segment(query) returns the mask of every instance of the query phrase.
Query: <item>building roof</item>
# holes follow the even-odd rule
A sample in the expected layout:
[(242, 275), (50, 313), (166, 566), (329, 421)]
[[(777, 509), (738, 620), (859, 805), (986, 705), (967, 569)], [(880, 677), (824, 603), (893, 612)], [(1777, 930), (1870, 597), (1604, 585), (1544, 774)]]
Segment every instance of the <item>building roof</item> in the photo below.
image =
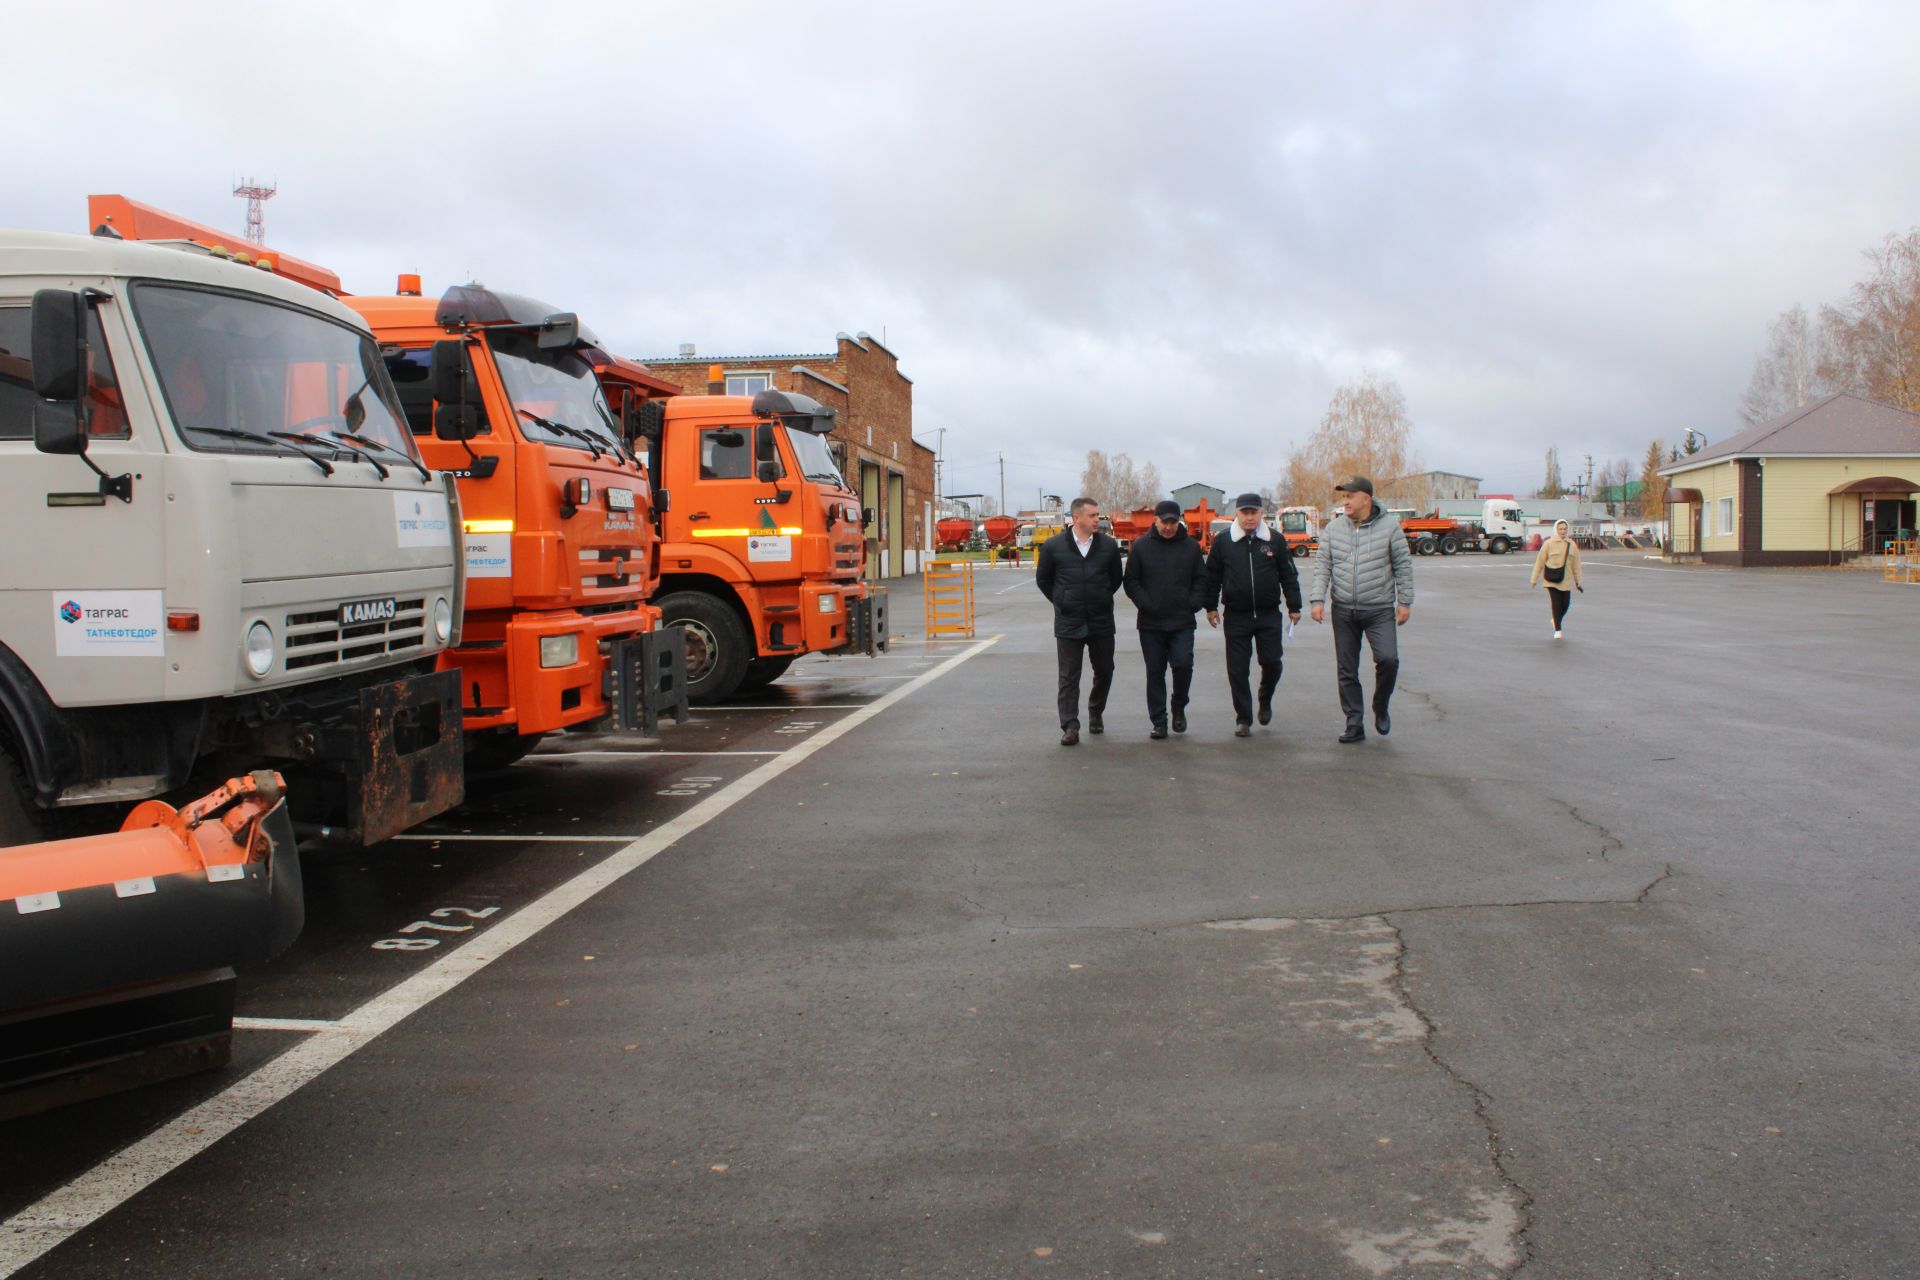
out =
[(1920, 455), (1920, 415), (1850, 393), (1836, 393), (1759, 424), (1661, 468), (1659, 474), (1672, 475), (1699, 467), (1744, 457), (1865, 455), (1874, 456)]
[(653, 366), (693, 366), (718, 364), (739, 366), (762, 365), (788, 361), (818, 360), (831, 361), (837, 358), (838, 352), (733, 356), (678, 356), (632, 357), (637, 361)]

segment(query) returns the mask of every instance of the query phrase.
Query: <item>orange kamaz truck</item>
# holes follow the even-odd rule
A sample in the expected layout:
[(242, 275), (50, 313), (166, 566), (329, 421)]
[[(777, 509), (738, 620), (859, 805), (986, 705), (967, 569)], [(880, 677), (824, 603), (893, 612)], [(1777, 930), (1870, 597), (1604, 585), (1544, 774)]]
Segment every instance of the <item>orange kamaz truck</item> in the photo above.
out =
[[(753, 396), (683, 395), (642, 401), (633, 412), (659, 487), (660, 575), (655, 600), (667, 624), (685, 635), (686, 684), (691, 701), (709, 705), (778, 680), (796, 658), (807, 653), (876, 655), (888, 647), (887, 590), (864, 579), (865, 526), (871, 517), (842, 477), (826, 439), (834, 424), (833, 411), (798, 393), (767, 389)], [(655, 384), (641, 364), (608, 359), (597, 366), (609, 393), (646, 392)]]

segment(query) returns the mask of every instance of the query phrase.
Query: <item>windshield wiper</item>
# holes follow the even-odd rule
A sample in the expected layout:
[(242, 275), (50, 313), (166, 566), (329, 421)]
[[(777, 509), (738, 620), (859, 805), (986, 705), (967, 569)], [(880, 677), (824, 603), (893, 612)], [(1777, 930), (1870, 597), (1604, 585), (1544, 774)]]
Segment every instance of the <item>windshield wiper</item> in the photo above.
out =
[(600, 457), (603, 443), (590, 433), (571, 426), (553, 421), (516, 406), (516, 412), (538, 425), (555, 433), (574, 437), (586, 443), (596, 462)]
[[(332, 443), (332, 433), (320, 434), (279, 430), (265, 433), (276, 439), (305, 443), (342, 451), (337, 444)], [(388, 478), (389, 472), (381, 463), (361, 450), (348, 446), (344, 451), (352, 461), (365, 461), (375, 469), (382, 480)]]
[[(229, 438), (253, 441), (274, 449), (276, 445), (273, 437), (262, 433), (226, 427), (196, 426), (188, 424), (187, 430)], [(327, 476), (331, 477), (335, 473), (332, 465), (325, 459), (302, 448), (296, 443), (288, 446), (294, 452), (314, 463)], [(290, 437), (295, 441), (301, 437)], [(274, 433), (279, 436), (288, 433)]]
[(364, 447), (378, 449), (400, 458), (417, 469), (423, 480), (431, 481), (432, 477), (431, 473), (418, 459), (386, 442), (350, 432), (327, 432), (328, 436)]

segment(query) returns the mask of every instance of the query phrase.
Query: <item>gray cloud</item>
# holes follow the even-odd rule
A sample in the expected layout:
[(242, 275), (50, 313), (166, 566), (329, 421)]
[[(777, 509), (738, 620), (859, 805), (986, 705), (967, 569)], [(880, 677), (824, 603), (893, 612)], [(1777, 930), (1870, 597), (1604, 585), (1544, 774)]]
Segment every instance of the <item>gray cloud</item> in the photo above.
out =
[(1837, 299), (1860, 271), (1862, 248), (1918, 221), (1911, 198), (1920, 166), (1906, 137), (1920, 94), (1903, 64), (1920, 19), (1886, 5), (1376, 3), (1338, 6), (1109, 4), (558, 6), (202, 6), (192, 23), (121, 4), (10, 16), (13, 44), (74, 54), (15, 60), (4, 92), (19, 129), (0, 206), (9, 225), (81, 228), (88, 191), (116, 191), (236, 228), (242, 212), (225, 187), (249, 171), (281, 182), (267, 222), (276, 246), (338, 269), (354, 289), (386, 289), (397, 271), (421, 271), (435, 289), (471, 275), (576, 309), (626, 352), (654, 355), (687, 340), (718, 354), (826, 349), (837, 329), (883, 331), (914, 379), (922, 429), (945, 427), (952, 489), (992, 489), (1004, 451), (1010, 500), (1073, 488), (1085, 449), (1125, 450), (1175, 481), (1269, 484), (1341, 381), (1369, 366), (1400, 380), (1428, 462), (1514, 488), (1536, 483), (1544, 450), (1637, 457), (1650, 437), (1726, 430), (1771, 316), (1789, 305)]

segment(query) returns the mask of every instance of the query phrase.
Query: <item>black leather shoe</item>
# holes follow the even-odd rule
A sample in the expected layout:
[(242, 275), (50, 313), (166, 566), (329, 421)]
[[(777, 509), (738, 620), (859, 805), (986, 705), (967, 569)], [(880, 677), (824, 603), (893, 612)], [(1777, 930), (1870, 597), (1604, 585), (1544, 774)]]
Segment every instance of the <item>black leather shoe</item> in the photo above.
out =
[(1174, 712), (1172, 718), (1171, 725), (1173, 733), (1185, 733), (1187, 729), (1187, 723), (1184, 712)]
[(1365, 740), (1364, 729), (1358, 725), (1350, 725), (1337, 740), (1341, 743), (1357, 743)]
[(1101, 713), (1090, 713), (1088, 727), (1089, 732), (1096, 735), (1103, 734), (1104, 728)]
[(1375, 712), (1375, 723), (1377, 732), (1382, 736), (1386, 736), (1390, 734), (1391, 723), (1390, 718), (1386, 710), (1382, 709)]
[(1152, 727), (1149, 735), (1151, 739), (1159, 740), (1167, 738), (1168, 734), (1166, 726), (1160, 723), (1155, 723)]
[(1073, 746), (1079, 743), (1079, 732), (1077, 726), (1065, 728), (1060, 740), (1062, 746)]
[(1250, 736), (1250, 725), (1246, 723), (1238, 723), (1234, 732), (1235, 737), (1245, 738)]
[(1268, 725), (1272, 718), (1271, 700), (1263, 700), (1259, 703), (1257, 715), (1258, 722), (1263, 726)]

